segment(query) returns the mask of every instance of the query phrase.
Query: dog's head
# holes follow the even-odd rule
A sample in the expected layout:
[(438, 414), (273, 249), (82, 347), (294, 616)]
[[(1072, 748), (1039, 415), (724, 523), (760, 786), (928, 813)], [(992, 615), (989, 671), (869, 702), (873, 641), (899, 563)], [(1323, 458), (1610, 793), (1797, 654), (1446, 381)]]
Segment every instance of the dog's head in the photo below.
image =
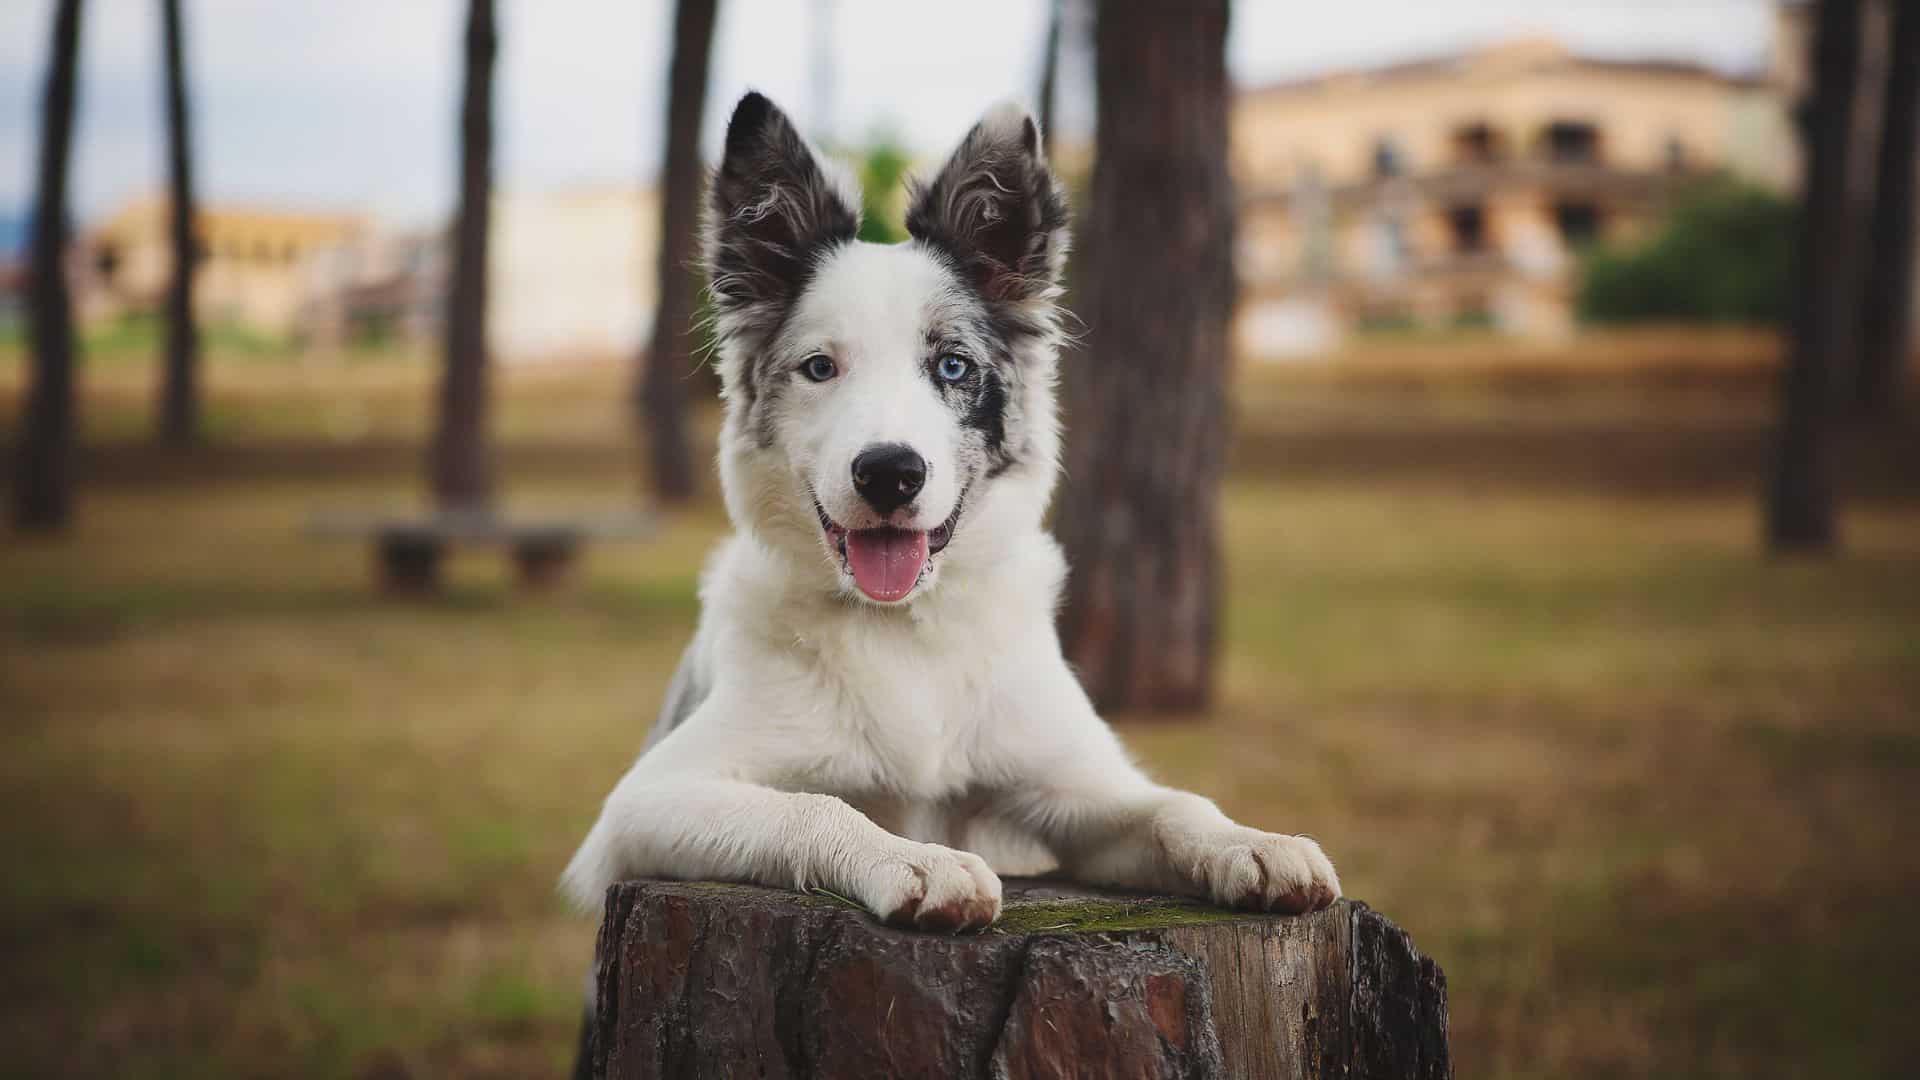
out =
[(1058, 437), (1052, 386), (1059, 332), (1058, 280), (1067, 245), (1066, 203), (1043, 157), (1037, 124), (1018, 106), (1000, 105), (975, 125), (931, 182), (911, 190), (907, 242), (888, 246), (857, 241), (859, 190), (836, 165), (817, 154), (769, 99), (749, 92), (731, 115), (722, 163), (712, 179), (705, 253), (726, 411), (720, 462), (729, 512), (762, 543), (819, 567), (822, 586), (880, 605), (903, 604), (932, 590), (942, 567), (991, 566), (997, 544), (1017, 530), (1038, 529), (1057, 469)]

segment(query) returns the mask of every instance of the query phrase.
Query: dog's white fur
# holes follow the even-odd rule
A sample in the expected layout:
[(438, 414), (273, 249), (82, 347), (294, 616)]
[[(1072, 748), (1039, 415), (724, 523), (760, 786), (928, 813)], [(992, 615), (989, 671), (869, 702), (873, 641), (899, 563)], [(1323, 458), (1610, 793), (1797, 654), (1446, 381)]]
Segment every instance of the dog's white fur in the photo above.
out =
[[(883, 246), (852, 242), (824, 252), (782, 323), (780, 341), (830, 355), (841, 373), (829, 384), (793, 379), (759, 433), (749, 430), (743, 385), (759, 353), (785, 345), (722, 325), (719, 359), (729, 398), (718, 462), (734, 534), (715, 552), (702, 579), (702, 620), (661, 720), (565, 872), (564, 889), (582, 906), (597, 905), (611, 882), (636, 876), (731, 880), (840, 893), (890, 921), (937, 930), (982, 926), (999, 915), (1002, 873), (1055, 867), (1077, 880), (1195, 895), (1232, 906), (1297, 912), (1330, 904), (1340, 889), (1333, 867), (1313, 840), (1237, 825), (1205, 798), (1155, 784), (1136, 767), (1090, 703), (1063, 657), (1053, 617), (1067, 566), (1042, 521), (1057, 474), (1056, 334), (1021, 340), (1016, 352), (1022, 464), (991, 479), (964, 461), (966, 433), (924, 373), (927, 327), (968, 298), (951, 265), (917, 243)], [(813, 499), (836, 521), (855, 527), (884, 523), (931, 530), (953, 512), (967, 483), (966, 506), (951, 541), (905, 601), (883, 605), (861, 597), (824, 536)], [(928, 459), (928, 483), (915, 504), (883, 520), (864, 507), (848, 478), (850, 458), (867, 445), (906, 442)], [(1033, 123), (1022, 109), (1001, 106), (969, 138), (1016, 144)], [(1048, 328), (1057, 291), (1050, 281), (1030, 301)], [(1066, 240), (1062, 229), (1044, 254), (1056, 271)], [(675, 707), (691, 693), (697, 704), (676, 727)], [(768, 201), (793, 195), (769, 178)], [(830, 185), (833, 166), (815, 159)]]

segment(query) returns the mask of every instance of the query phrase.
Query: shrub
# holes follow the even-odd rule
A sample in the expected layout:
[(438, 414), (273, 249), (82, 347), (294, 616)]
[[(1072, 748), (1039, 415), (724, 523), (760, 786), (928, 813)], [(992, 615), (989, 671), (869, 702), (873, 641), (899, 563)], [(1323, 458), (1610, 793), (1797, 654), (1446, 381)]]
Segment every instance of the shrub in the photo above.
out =
[(1670, 322), (1778, 325), (1786, 320), (1796, 210), (1793, 203), (1770, 192), (1721, 176), (1687, 191), (1673, 207), (1658, 234), (1633, 247), (1600, 246), (1585, 255), (1578, 304), (1581, 319), (1599, 323)]
[(863, 241), (886, 244), (895, 243), (905, 239), (906, 234), (897, 205), (901, 196), (902, 184), (910, 163), (907, 154), (889, 138), (878, 138), (861, 155), (859, 174), (864, 204), (858, 236)]

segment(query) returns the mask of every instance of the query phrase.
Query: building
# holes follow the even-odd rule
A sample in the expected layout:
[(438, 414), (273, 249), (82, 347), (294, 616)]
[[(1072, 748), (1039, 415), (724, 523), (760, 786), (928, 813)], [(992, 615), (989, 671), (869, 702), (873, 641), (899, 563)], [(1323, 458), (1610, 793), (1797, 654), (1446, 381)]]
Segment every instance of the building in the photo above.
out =
[[(591, 188), (547, 193), (507, 193), (494, 197), (489, 240), (488, 339), (491, 354), (507, 362), (573, 357), (631, 356), (647, 344), (657, 299), (658, 197), (651, 189)], [(348, 244), (315, 257), (308, 269), (300, 328), (302, 340), (323, 352), (344, 346), (398, 343), (430, 348), (440, 338), (452, 255), (450, 230), (373, 230), (362, 232)]]
[(1231, 120), (1235, 174), (1241, 196), (1239, 345), (1255, 355), (1272, 355), (1323, 348), (1352, 330), (1373, 327), (1490, 326), (1513, 334), (1551, 336), (1571, 330), (1577, 253), (1585, 245), (1630, 237), (1651, 222), (1687, 179), (1722, 168), (1779, 186), (1791, 181), (1794, 147), (1789, 115), (1773, 83), (1684, 63), (1605, 60), (1577, 56), (1550, 39), (1526, 39), (1453, 55), (1245, 90), (1237, 98)]
[(356, 233), (347, 243), (313, 254), (303, 269), (301, 306), (296, 335), (301, 346), (320, 355), (336, 355), (348, 347), (373, 348), (402, 344), (420, 347), (431, 343), (441, 331), (447, 272), (448, 246), (440, 229), (396, 229), (375, 227)]
[(651, 331), (658, 287), (657, 266), (661, 209), (656, 191), (617, 186), (497, 197), (493, 211), (489, 275), (489, 341), (495, 354), (510, 360), (593, 355), (631, 356), (646, 345)]
[[(195, 285), (196, 315), (204, 323), (235, 323), (274, 336), (294, 332), (304, 303), (306, 267), (315, 256), (347, 244), (367, 226), (356, 216), (215, 205), (200, 208), (195, 220), (201, 262)], [(173, 263), (168, 200), (144, 197), (127, 204), (81, 236), (75, 256), (76, 301), (81, 319), (93, 321), (161, 310), (172, 277)]]

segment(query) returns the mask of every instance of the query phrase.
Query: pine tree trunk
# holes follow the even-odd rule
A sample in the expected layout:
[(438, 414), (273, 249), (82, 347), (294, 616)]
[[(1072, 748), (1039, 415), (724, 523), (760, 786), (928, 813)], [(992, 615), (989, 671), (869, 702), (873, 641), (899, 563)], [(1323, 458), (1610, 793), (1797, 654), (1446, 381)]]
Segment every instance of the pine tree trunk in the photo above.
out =
[(1050, 0), (1048, 7), (1048, 26), (1044, 46), (1041, 74), (1037, 93), (1036, 110), (1042, 136), (1044, 153), (1051, 159), (1055, 145), (1055, 108), (1065, 0)]
[(1916, 244), (1916, 161), (1920, 136), (1920, 3), (1908, 2), (1895, 4), (1882, 118), (1870, 260), (1865, 288), (1860, 367), (1854, 386), (1854, 403), (1862, 414), (1885, 417), (1898, 410), (1909, 371)]
[(180, 5), (180, 0), (162, 0), (171, 191), (170, 210), (174, 271), (167, 302), (167, 344), (159, 407), (158, 436), (163, 443), (179, 446), (194, 443), (199, 436), (198, 393), (199, 344), (193, 309), (193, 284), (198, 261), (194, 228), (196, 209), (192, 178), (189, 124)]
[(1857, 245), (1852, 238), (1848, 169), (1861, 48), (1861, 0), (1823, 0), (1816, 8), (1812, 52), (1813, 91), (1805, 116), (1806, 165), (1795, 283), (1796, 301), (1784, 386), (1784, 412), (1766, 510), (1766, 539), (1777, 552), (1827, 552), (1836, 544), (1835, 499), (1830, 424), (1839, 373), (1851, 370), (1846, 353)]
[(439, 426), (431, 452), (431, 487), (443, 509), (477, 512), (489, 506), (493, 483), (487, 435), (488, 361), (486, 337), (488, 241), (491, 196), (492, 80), (497, 44), (493, 0), (471, 0), (465, 42), (466, 68), (462, 120), (461, 194), (455, 233), (455, 253), (448, 301), (444, 367), (439, 399)]
[(649, 349), (643, 361), (639, 398), (650, 438), (653, 487), (656, 497), (669, 502), (685, 501), (696, 492), (697, 478), (686, 422), (688, 381), (693, 374), (692, 333), (700, 286), (694, 267), (703, 169), (699, 150), (717, 0), (677, 0), (670, 80), (658, 273), (659, 300)]
[(16, 525), (22, 530), (49, 532), (66, 528), (72, 515), (74, 415), (74, 327), (64, 263), (67, 234), (67, 195), (81, 12), (81, 0), (59, 0), (53, 20), (48, 73), (44, 91), (37, 195), (32, 228), (29, 305), (32, 363), (14, 493)]
[(660, 1077), (998, 1078), (1106, 1077), (1259, 1080), (1444, 1080), (1451, 1076), (1445, 976), (1402, 931), (1365, 905), (1344, 901), (1307, 917), (1284, 917), (1225, 912), (1166, 897), (1106, 894), (1052, 882), (1009, 880), (1001, 922), (983, 933), (946, 936), (889, 929), (834, 900), (747, 886), (656, 882), (625, 882), (610, 889), (598, 946), (597, 1011), (589, 1017), (577, 1075), (626, 1080)]
[(1065, 647), (1090, 695), (1105, 710), (1182, 711), (1202, 707), (1210, 700), (1219, 599), (1218, 493), (1229, 435), (1223, 386), (1230, 370), (1228, 323), (1234, 300), (1234, 195), (1227, 159), (1226, 0), (1200, 0), (1181, 5), (1103, 3), (1096, 12), (1097, 155), (1080, 268), (1090, 345), (1067, 359), (1068, 443), (1058, 531), (1072, 565), (1061, 629)]

